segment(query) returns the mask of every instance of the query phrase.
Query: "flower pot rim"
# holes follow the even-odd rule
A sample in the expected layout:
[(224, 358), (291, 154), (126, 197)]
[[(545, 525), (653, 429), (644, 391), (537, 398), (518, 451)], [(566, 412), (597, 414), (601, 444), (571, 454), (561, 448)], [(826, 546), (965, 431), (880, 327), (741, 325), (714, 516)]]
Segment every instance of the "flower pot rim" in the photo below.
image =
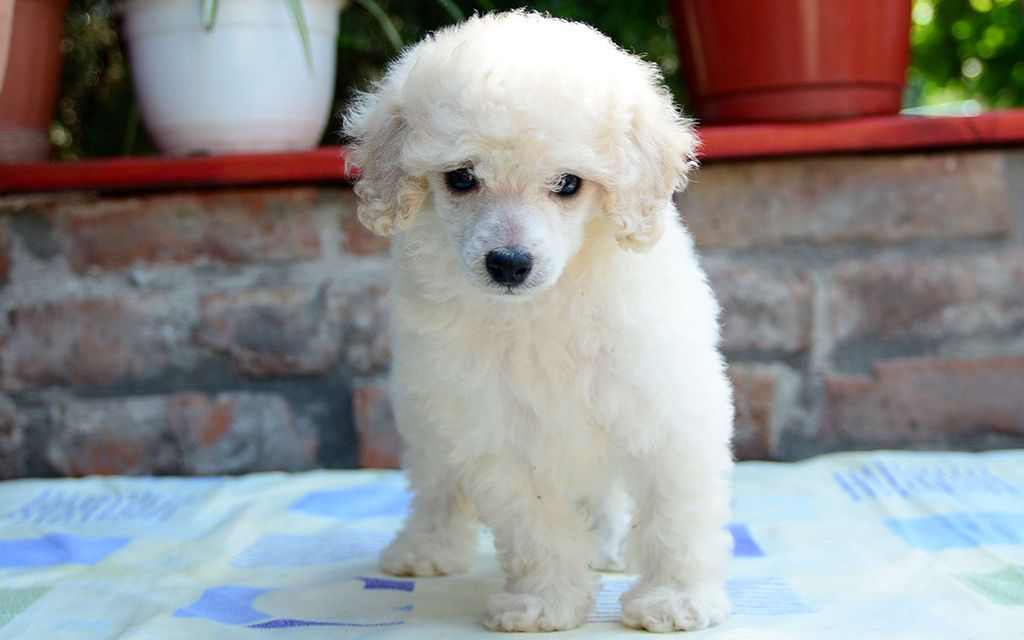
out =
[[(124, 10), (128, 5), (139, 4), (150, 4), (193, 1), (195, 0), (117, 0), (116, 3), (112, 3), (113, 7)], [(348, 0), (299, 0), (304, 3), (315, 3), (339, 5), (343, 7), (348, 3)], [(284, 0), (261, 0), (264, 2), (281, 2)], [(47, 1), (62, 1), (66, 2), (69, 0), (44, 0)], [(232, 0), (220, 0), (224, 3)], [(254, 0), (245, 0), (251, 2)]]
[[(143, 5), (180, 3), (185, 2), (195, 3), (195, 0), (113, 0), (110, 4), (111, 11), (116, 14), (122, 15), (130, 11), (134, 8)], [(340, 12), (349, 4), (350, 0), (299, 0), (304, 4), (321, 4), (336, 6)], [(267, 3), (283, 2), (283, 0), (262, 0), (262, 2)], [(70, 0), (46, 0), (49, 1), (62, 1), (66, 2)], [(221, 2), (228, 2), (231, 0), (221, 0)], [(197, 14), (200, 9), (196, 6)], [(254, 0), (245, 0), (251, 2)]]

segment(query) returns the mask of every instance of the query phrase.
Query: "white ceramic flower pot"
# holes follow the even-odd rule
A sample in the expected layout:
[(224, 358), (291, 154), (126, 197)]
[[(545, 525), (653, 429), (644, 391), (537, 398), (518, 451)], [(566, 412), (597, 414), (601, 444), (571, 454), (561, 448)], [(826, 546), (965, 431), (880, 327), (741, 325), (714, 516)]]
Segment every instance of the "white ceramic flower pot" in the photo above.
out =
[(347, 0), (301, 0), (310, 33), (312, 72), (308, 67), (298, 32), (283, 0), (221, 0), (214, 29), (209, 33), (202, 27), (198, 0), (128, 0), (124, 4), (124, 24), (135, 88), (146, 127), (160, 151), (169, 155), (263, 152), (310, 149), (318, 144), (330, 114), (334, 85), (339, 13)]

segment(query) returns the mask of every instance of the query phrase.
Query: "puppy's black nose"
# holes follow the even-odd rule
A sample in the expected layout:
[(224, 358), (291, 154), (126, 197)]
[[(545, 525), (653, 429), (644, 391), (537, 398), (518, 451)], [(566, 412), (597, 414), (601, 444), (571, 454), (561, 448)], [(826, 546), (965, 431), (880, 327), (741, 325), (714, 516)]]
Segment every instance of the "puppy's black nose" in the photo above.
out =
[(532, 268), (532, 258), (529, 254), (522, 251), (510, 248), (501, 248), (490, 251), (486, 256), (485, 263), (488, 273), (496, 283), (507, 286), (518, 286), (526, 280)]

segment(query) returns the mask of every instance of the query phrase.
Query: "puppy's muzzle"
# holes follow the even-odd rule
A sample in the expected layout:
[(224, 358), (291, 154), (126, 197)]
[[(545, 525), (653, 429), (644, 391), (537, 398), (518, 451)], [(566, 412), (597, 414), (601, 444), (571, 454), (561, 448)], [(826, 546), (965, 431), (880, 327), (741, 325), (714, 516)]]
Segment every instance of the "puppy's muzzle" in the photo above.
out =
[(493, 281), (503, 286), (514, 287), (522, 284), (527, 278), (532, 268), (532, 256), (522, 251), (508, 247), (491, 250), (485, 257), (485, 265), (488, 273)]

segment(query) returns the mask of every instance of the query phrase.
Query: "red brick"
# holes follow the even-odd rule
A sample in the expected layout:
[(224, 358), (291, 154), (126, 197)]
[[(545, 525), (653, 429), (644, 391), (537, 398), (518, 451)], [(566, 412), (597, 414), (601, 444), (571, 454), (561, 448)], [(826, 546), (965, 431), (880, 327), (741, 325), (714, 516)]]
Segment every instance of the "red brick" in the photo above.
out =
[(46, 444), (46, 459), (59, 474), (68, 476), (126, 474), (180, 473), (181, 469), (178, 445), (171, 431), (168, 418), (168, 397), (144, 397), (98, 400), (70, 400), (50, 406), (50, 434)]
[(733, 443), (734, 452), (738, 459), (773, 459), (777, 457), (776, 448), (779, 430), (787, 417), (786, 412), (792, 404), (796, 386), (796, 373), (782, 365), (747, 364), (735, 363), (729, 366), (728, 374), (733, 384), (735, 411), (735, 433)]
[(340, 223), (343, 236), (342, 250), (352, 254), (361, 255), (368, 255), (385, 253), (389, 250), (390, 242), (388, 238), (376, 235), (369, 231), (358, 219), (356, 211), (357, 199), (351, 189), (340, 192), (339, 201)]
[(723, 348), (727, 351), (757, 351), (795, 353), (809, 348), (811, 342), (813, 290), (813, 281), (805, 270), (784, 271), (708, 258), (705, 264), (711, 284), (722, 307)]
[(681, 209), (700, 247), (727, 247), (776, 246), (787, 242), (828, 243), (861, 242), (887, 243), (929, 238), (976, 238), (1003, 237), (1009, 234), (1011, 209), (1006, 168), (1002, 152), (959, 152), (889, 156), (845, 156), (714, 164), (699, 171), (681, 202)]
[(61, 208), (55, 219), (56, 232), (74, 270), (81, 273), (93, 269), (119, 269), (139, 263), (164, 264), (210, 260), (234, 263), (278, 262), (313, 259), (320, 257), (320, 242), (312, 214), (317, 191), (310, 188), (288, 188), (206, 192), (184, 192), (120, 199), (106, 198), (89, 205), (75, 202)]
[(0, 225), (0, 286), (8, 283), (12, 264), (10, 235), (6, 225)]
[(195, 341), (231, 356), (238, 370), (247, 376), (264, 377), (280, 375), (303, 375), (323, 373), (337, 362), (341, 346), (339, 317), (336, 310), (330, 307), (325, 287), (297, 287), (277, 289), (259, 289), (238, 293), (214, 293), (203, 296), (201, 321), (195, 333)]
[(908, 446), (943, 447), (981, 440), (987, 433), (1024, 437), (1024, 357), (963, 360), (912, 359), (890, 361), (877, 365), (875, 378), (832, 374), (825, 377), (825, 401), (819, 432), (824, 444), (833, 447), (899, 447)]
[(1010, 331), (1024, 320), (1024, 251), (1009, 251), (970, 256), (941, 258), (895, 258), (845, 264), (833, 274), (830, 285), (831, 326), (834, 337), (839, 342), (868, 339), (930, 339), (971, 335), (994, 331)]
[(387, 385), (378, 383), (359, 384), (352, 390), (352, 399), (355, 431), (357, 437), (359, 453), (359, 466), (366, 468), (398, 468), (403, 447), (402, 441), (396, 427)]
[(391, 354), (390, 334), (388, 329), (389, 293), (385, 287), (372, 286), (351, 290), (341, 283), (335, 283), (331, 288), (332, 308), (337, 308), (342, 315), (344, 323), (343, 334), (342, 360), (351, 372), (361, 375), (374, 375), (386, 372), (390, 368)]
[(88, 203), (96, 200), (97, 196), (92, 193), (81, 191), (64, 192), (55, 191), (48, 192), (0, 195), (0, 215), (19, 214), (38, 214), (52, 213), (62, 206), (72, 203)]
[(0, 395), (0, 480), (21, 477), (26, 474), (26, 441), (24, 428), (16, 408), (9, 398)]
[(202, 300), (202, 318), (195, 334), (196, 342), (231, 356), (239, 372), (254, 377), (320, 374), (340, 363), (351, 372), (361, 375), (381, 374), (390, 367), (390, 342), (388, 332), (388, 292), (386, 288), (374, 286), (352, 288), (349, 283), (338, 282), (318, 287), (296, 287), (273, 289), (259, 289), (238, 293), (207, 294)]
[(176, 335), (185, 334), (184, 319), (168, 300), (157, 294), (56, 303), (15, 309), (9, 313), (9, 331), (0, 343), (0, 384), (4, 389), (17, 391), (56, 385), (97, 385), (158, 376), (169, 365)]
[(47, 441), (46, 456), (51, 466), (61, 475), (182, 473), (195, 474), (234, 473), (261, 470), (310, 468), (316, 465), (318, 440), (315, 435), (297, 429), (288, 403), (277, 394), (229, 393), (212, 396), (185, 393), (171, 395), (60, 401), (50, 408), (51, 434)]
[(776, 381), (773, 376), (752, 372), (742, 367), (732, 366), (729, 372), (734, 387), (735, 421), (735, 431), (733, 443), (734, 452), (738, 459), (767, 459), (772, 457), (774, 447), (771, 423), (772, 406)]
[(185, 473), (233, 473), (266, 470), (287, 470), (308, 469), (317, 466), (319, 443), (317, 434), (298, 425), (287, 401), (279, 395), (270, 393), (227, 393), (211, 397), (195, 394), (184, 394), (172, 397), (169, 414), (173, 432), (181, 443)]

